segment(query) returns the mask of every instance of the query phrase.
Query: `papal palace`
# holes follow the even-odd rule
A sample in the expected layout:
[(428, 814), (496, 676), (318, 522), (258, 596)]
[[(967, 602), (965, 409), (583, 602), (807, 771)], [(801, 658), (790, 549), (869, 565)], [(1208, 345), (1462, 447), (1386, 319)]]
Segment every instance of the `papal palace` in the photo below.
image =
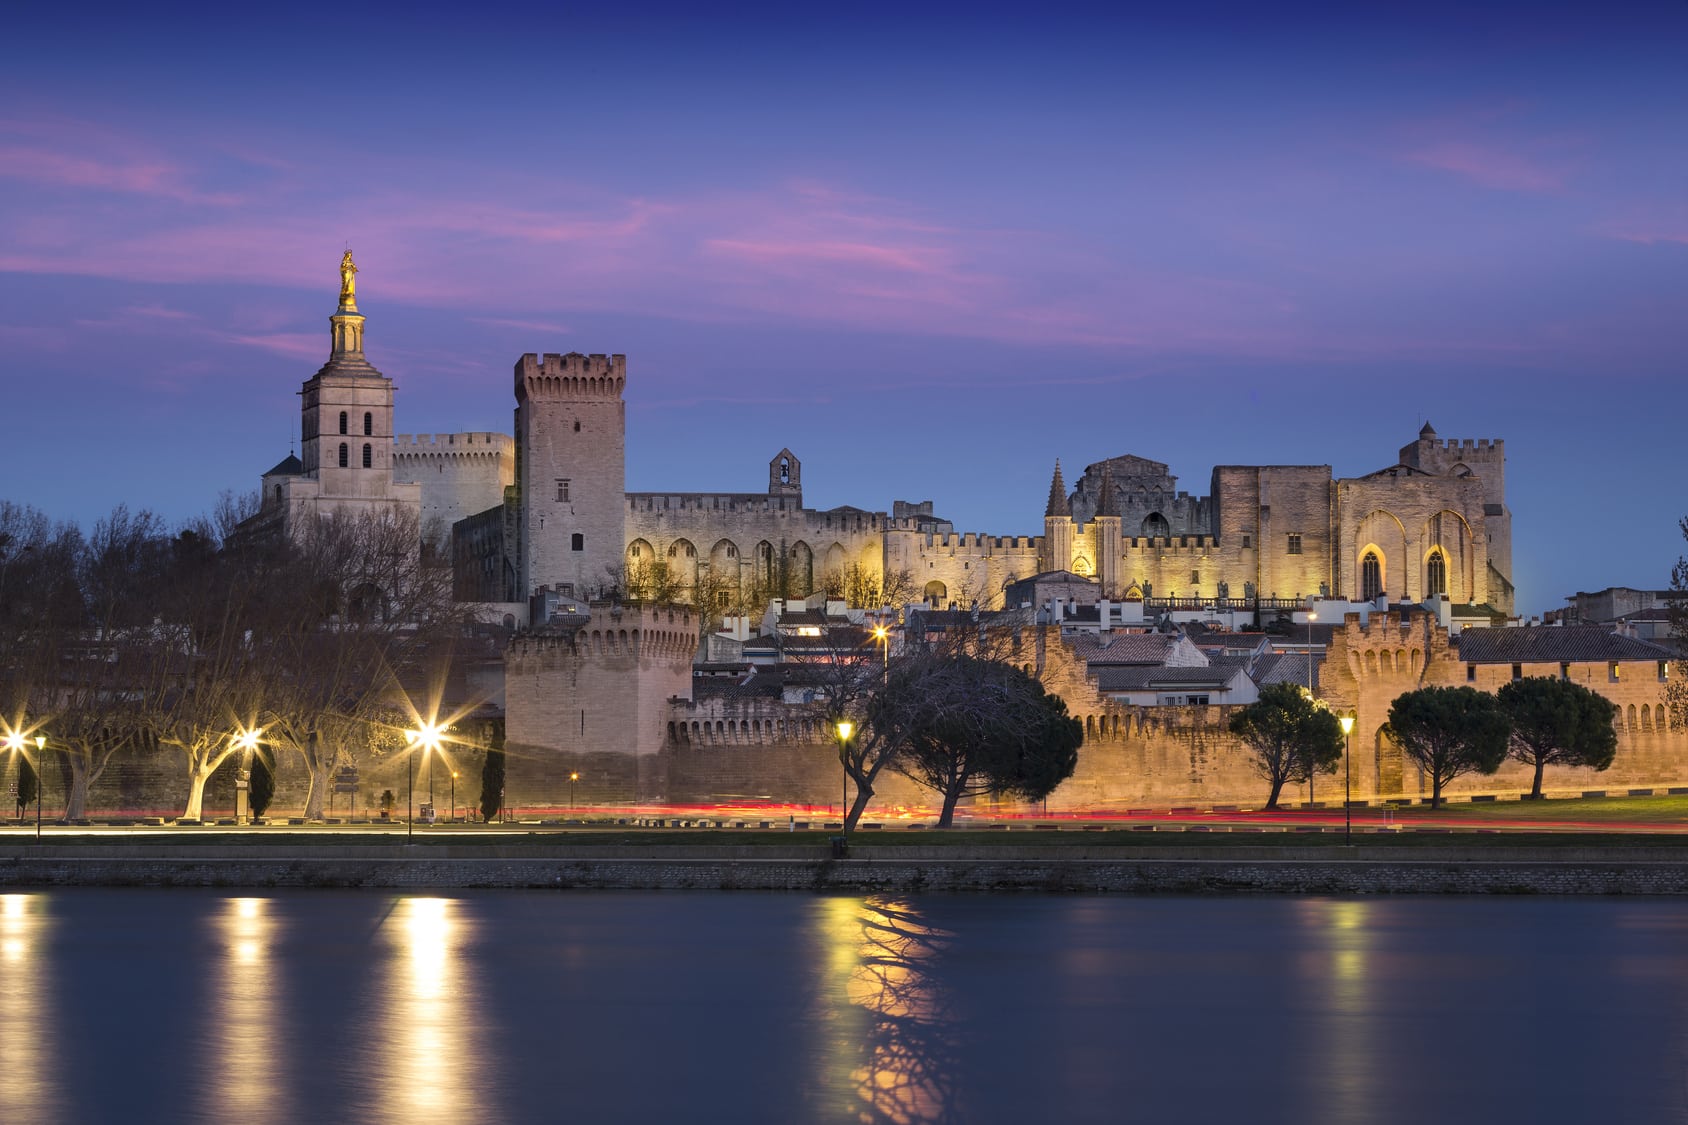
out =
[[(1608, 624), (1504, 627), (1515, 606), (1503, 441), (1441, 438), (1429, 424), (1372, 472), (1338, 478), (1329, 465), (1214, 466), (1204, 492), (1183, 491), (1164, 463), (1125, 454), (1085, 466), (1071, 483), (1055, 461), (1040, 536), (958, 532), (927, 500), (822, 509), (805, 506), (801, 460), (779, 447), (754, 491), (625, 490), (627, 358), (619, 354), (523, 354), (512, 367), (513, 433), (396, 434), (394, 383), (368, 360), (349, 252), (326, 363), (302, 384), (300, 450), (261, 476), (261, 509), (248, 530), (281, 533), (326, 512), (414, 511), (428, 539), (451, 552), (457, 597), (505, 632), (501, 697), (512, 753), (509, 802), (554, 808), (560, 779), (575, 772), (592, 801), (703, 802), (751, 794), (788, 804), (837, 800), (837, 759), (802, 673), (821, 635), (891, 620), (900, 635), (959, 618), (1012, 632), (1017, 653), (1087, 726), (1078, 772), (1048, 802), (1074, 811), (1148, 801), (1258, 801), (1261, 787), (1225, 730), (1225, 713), (1276, 678), (1308, 683), (1329, 704), (1357, 710), (1355, 795), (1417, 798), (1421, 782), (1379, 728), (1399, 691), (1436, 682), (1493, 686), (1516, 674), (1563, 675), (1596, 686), (1631, 716), (1610, 772), (1562, 771), (1561, 788), (1682, 782), (1681, 733), (1668, 731), (1661, 702), (1671, 651)], [(1511, 765), (1494, 778), (1461, 779), (1468, 791), (1517, 789)], [(925, 801), (908, 783), (887, 782), (885, 805)]]

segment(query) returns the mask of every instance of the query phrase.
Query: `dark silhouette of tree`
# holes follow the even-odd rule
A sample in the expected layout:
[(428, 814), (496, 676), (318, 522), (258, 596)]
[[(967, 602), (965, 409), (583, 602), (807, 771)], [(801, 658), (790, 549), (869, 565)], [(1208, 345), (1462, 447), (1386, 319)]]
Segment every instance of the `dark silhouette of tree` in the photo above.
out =
[(1311, 698), (1299, 685), (1281, 682), (1262, 686), (1259, 699), (1233, 714), (1228, 727), (1252, 753), (1254, 771), (1270, 786), (1265, 808), (1276, 809), (1285, 784), (1304, 782), (1316, 773), (1334, 774), (1343, 756), (1344, 739), (1337, 716)]
[(495, 820), (503, 806), (506, 763), (504, 724), (502, 720), (490, 720), (487, 724), (485, 733), (486, 749), (482, 770), (480, 805), (483, 821), (489, 823)]
[(1494, 774), (1508, 755), (1511, 729), (1507, 715), (1496, 697), (1464, 686), (1458, 687), (1426, 687), (1398, 696), (1391, 706), (1387, 731), (1432, 782), (1432, 808), (1440, 808), (1444, 786), (1457, 777), (1468, 772)]
[(251, 816), (255, 818), (262, 817), (273, 800), (275, 789), (275, 778), (272, 764), (267, 755), (260, 750), (253, 754), (249, 778), (248, 801)]
[(959, 800), (988, 793), (1013, 795), (1039, 801), (1073, 773), (1083, 736), (1083, 726), (1067, 715), (1064, 701), (1048, 694), (1034, 677), (1006, 662), (962, 654), (928, 653), (899, 663), (868, 709), (878, 723), (899, 732), (901, 748), (893, 764), (897, 770), (941, 796), (939, 827), (951, 827)]
[(1617, 747), (1615, 724), (1618, 706), (1582, 685), (1550, 677), (1530, 677), (1506, 683), (1498, 691), (1497, 700), (1511, 722), (1510, 756), (1534, 768), (1531, 798), (1541, 798), (1544, 767), (1551, 765), (1584, 766), (1601, 772), (1611, 766)]

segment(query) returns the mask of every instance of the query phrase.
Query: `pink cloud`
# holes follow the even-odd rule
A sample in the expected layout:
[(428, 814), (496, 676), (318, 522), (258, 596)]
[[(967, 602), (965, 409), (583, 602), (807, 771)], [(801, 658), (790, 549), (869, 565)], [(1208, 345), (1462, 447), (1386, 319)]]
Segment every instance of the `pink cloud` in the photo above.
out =
[(301, 359), (320, 363), (327, 359), (330, 346), (325, 333), (306, 334), (302, 333), (240, 334), (227, 334), (225, 338), (234, 343), (257, 348), (290, 358)]
[(553, 334), (566, 334), (571, 331), (566, 325), (548, 322), (500, 318), (472, 317), (472, 322), (490, 326)]
[(1491, 189), (1525, 192), (1553, 192), (1565, 185), (1566, 173), (1563, 168), (1553, 168), (1520, 154), (1465, 141), (1446, 141), (1406, 153), (1402, 158), (1408, 162), (1456, 174)]

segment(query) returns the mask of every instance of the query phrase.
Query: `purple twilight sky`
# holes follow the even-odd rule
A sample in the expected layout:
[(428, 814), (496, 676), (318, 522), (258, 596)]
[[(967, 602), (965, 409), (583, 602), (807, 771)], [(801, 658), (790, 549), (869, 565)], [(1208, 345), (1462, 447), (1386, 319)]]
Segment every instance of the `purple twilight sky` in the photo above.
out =
[(1688, 405), (1688, 6), (1431, 6), (1392, 18), (1349, 7), (1167, 6), (1103, 16), (1004, 8), (835, 7), (833, 16), (550, 7), (293, 6), (280, 15), (142, 5), (125, 14), (26, 3), (0, 37), (0, 496), (86, 523), (121, 501), (178, 519), (209, 509), (220, 489), (250, 489), (298, 435), (297, 388), (325, 358), (341, 248), (355, 249), (370, 358), (397, 382), (399, 431), (511, 430), (510, 366), (524, 350), (628, 354), (628, 488), (758, 490), (768, 458), (787, 444), (803, 459), (807, 501), (886, 509), (893, 498), (929, 499), (962, 530), (1039, 533), (1050, 470), (1128, 452), (1163, 461), (1196, 493), (1216, 463), (1330, 463), (1339, 476), (1385, 468), (1428, 418), (1443, 437), (1505, 437), (1520, 609), (1535, 612), (1605, 584), (1664, 585), (1681, 546), (1676, 423)]

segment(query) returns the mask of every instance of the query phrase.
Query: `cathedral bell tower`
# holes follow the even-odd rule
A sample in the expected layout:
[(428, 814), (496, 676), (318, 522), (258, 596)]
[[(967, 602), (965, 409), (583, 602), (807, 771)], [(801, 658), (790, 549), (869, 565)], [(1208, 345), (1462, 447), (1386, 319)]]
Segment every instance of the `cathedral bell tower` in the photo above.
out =
[(363, 348), (364, 317), (358, 311), (355, 296), (356, 266), (348, 249), (342, 258), (339, 308), (331, 318), (331, 354), (326, 364), (301, 388), (302, 428), (301, 456), (304, 472), (320, 480), (322, 498), (384, 498), (391, 483), (394, 392), (392, 382), (365, 359)]

